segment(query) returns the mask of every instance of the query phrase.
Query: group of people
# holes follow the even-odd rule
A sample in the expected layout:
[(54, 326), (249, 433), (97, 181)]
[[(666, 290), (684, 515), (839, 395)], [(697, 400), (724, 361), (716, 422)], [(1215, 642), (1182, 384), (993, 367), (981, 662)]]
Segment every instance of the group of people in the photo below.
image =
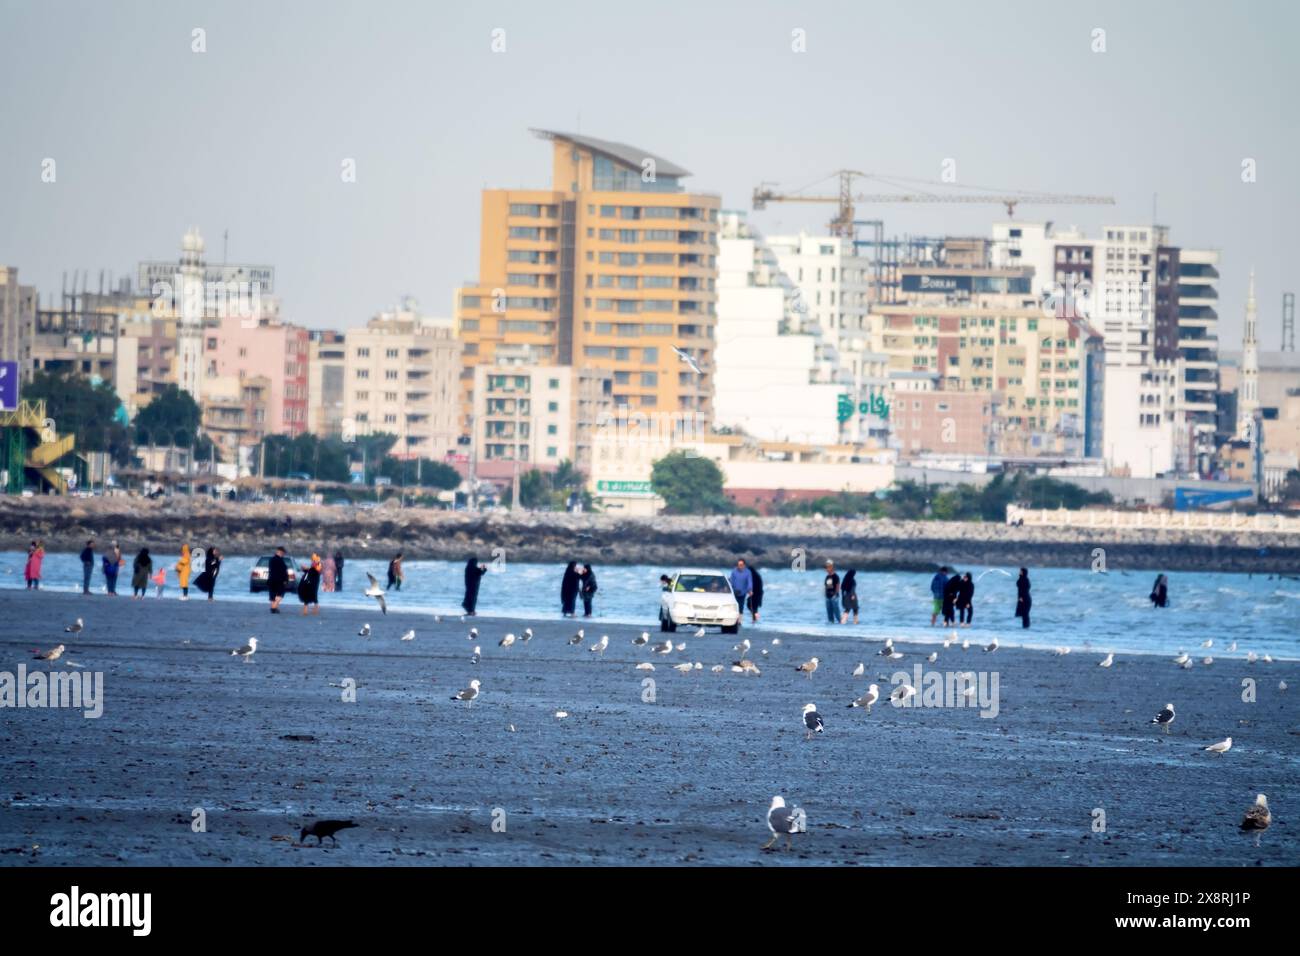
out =
[(944, 626), (954, 626), (969, 627), (973, 622), (973, 599), (975, 591), (975, 583), (970, 572), (962, 574), (947, 566), (942, 566), (931, 580), (930, 587), (932, 598), (931, 627), (937, 623), (941, 614)]
[(824, 565), (825, 576), (823, 584), (827, 622), (834, 624), (847, 624), (851, 615), (853, 624), (858, 624), (860, 606), (857, 588), (856, 569), (848, 569), (842, 578), (836, 570), (833, 562), (829, 560)]
[[(188, 600), (193, 570), (201, 565), (202, 569), (192, 584), (213, 599), (223, 557), (219, 549), (213, 546), (205, 550), (194, 550), (188, 542), (182, 545), (180, 557), (175, 567), (181, 592), (181, 600)], [(148, 548), (143, 546), (131, 562), (131, 582), (133, 599), (143, 599), (152, 582), (159, 597), (163, 594), (168, 569), (163, 565), (157, 568)], [(116, 597), (119, 574), (127, 563), (119, 542), (113, 540), (99, 556), (106, 594)], [(79, 555), (83, 573), (83, 594), (89, 596), (96, 563), (95, 539), (88, 539)], [(43, 542), (32, 542), (27, 567), (28, 588), (39, 588), (41, 564), (44, 554)]]
[(763, 580), (757, 568), (749, 567), (745, 559), (739, 558), (728, 579), (742, 618), (746, 610), (750, 612), (752, 622), (758, 622), (763, 599)]
[[(308, 563), (298, 569), (296, 593), (302, 605), (301, 615), (320, 614), (319, 596), (323, 581), (326, 591), (341, 590), (343, 585), (344, 556), (337, 550), (333, 556), (322, 559), (320, 554), (313, 552)], [(288, 593), (291, 579), (286, 547), (278, 546), (269, 561), (267, 582), (271, 613), (278, 614), (283, 600)], [(390, 564), (390, 584), (393, 571)]]
[(562, 576), (560, 593), (561, 605), (561, 612), (564, 617), (575, 617), (578, 599), (582, 600), (584, 618), (592, 618), (594, 598), (598, 587), (594, 571), (589, 563), (580, 564), (571, 560), (566, 566)]

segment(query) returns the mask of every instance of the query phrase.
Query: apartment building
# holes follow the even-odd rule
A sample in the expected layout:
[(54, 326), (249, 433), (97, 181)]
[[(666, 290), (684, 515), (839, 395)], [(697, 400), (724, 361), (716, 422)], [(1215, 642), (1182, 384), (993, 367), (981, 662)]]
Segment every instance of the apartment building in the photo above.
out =
[[(308, 429), (308, 331), (304, 328), (266, 316), (256, 320), (228, 315), (206, 321), (204, 328), (204, 370), (201, 378), (266, 378), (270, 383), (266, 429), (267, 434), (299, 435)], [(206, 401), (209, 394), (205, 386), (202, 398)]]
[(346, 341), (343, 334), (332, 330), (313, 330), (308, 332), (308, 385), (307, 430), (318, 437), (338, 437), (342, 432), (345, 409)]

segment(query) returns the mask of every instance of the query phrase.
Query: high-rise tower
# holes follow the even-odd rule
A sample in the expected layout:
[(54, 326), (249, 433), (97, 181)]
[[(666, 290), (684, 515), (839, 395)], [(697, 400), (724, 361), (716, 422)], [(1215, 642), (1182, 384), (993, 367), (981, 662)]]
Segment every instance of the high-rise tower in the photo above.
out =
[(1241, 374), (1238, 396), (1238, 437), (1246, 437), (1253, 433), (1255, 415), (1260, 407), (1258, 385), (1259, 364), (1257, 334), (1257, 309), (1254, 284), (1253, 268), (1250, 275), (1245, 312)]

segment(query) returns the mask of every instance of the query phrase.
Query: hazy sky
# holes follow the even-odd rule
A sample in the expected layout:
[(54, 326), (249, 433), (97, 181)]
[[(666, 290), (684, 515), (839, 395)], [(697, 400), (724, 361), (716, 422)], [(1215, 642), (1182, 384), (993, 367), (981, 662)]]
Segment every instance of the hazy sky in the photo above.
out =
[[(347, 327), (412, 293), (430, 314), (450, 315), (454, 287), (477, 274), (480, 189), (547, 186), (550, 146), (527, 132), (530, 126), (574, 130), (643, 147), (693, 170), (692, 189), (720, 193), (727, 207), (748, 208), (751, 189), (763, 180), (802, 187), (842, 167), (936, 180), (951, 157), (961, 183), (1115, 196), (1116, 207), (1022, 207), (1016, 217), (1084, 226), (1151, 221), (1153, 193), (1175, 244), (1221, 249), (1222, 347), (1238, 346), (1247, 270), (1257, 268), (1263, 347), (1278, 347), (1281, 291), (1299, 291), (1300, 131), (1294, 58), (1300, 7), (1296, 2), (845, 2), (603, 2), (599, 3), (246, 2), (0, 0), (0, 258), (46, 294), (57, 293), (64, 269), (131, 273), (140, 259), (172, 259), (189, 224), (202, 228), (210, 261), (220, 261), (222, 230), (229, 229), (229, 260), (274, 264), (286, 317), (310, 327)], [(860, 207), (860, 218), (884, 217), (887, 232), (986, 234), (1001, 206)], [(777, 204), (754, 219), (767, 232), (824, 227), (830, 206)], [(41, 163), (56, 159), (57, 183), (41, 183)], [(1257, 161), (1257, 182), (1241, 182), (1242, 159)], [(206, 29), (207, 53), (190, 51), (195, 27)], [(356, 159), (357, 182), (341, 182), (343, 159)], [(492, 30), (505, 30), (505, 53), (492, 53)], [(806, 31), (806, 53), (791, 51), (795, 29)], [(1105, 29), (1105, 53), (1093, 53), (1093, 29)]]

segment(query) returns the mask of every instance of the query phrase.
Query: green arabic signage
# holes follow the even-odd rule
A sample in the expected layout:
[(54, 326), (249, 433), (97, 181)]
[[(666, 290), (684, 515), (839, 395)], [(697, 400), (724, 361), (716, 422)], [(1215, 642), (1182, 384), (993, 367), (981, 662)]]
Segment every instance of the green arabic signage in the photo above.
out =
[[(857, 404), (857, 413), (862, 416), (869, 415), (874, 415), (882, 419), (889, 419), (889, 406), (882, 393), (872, 393), (868, 401), (863, 401)], [(840, 423), (848, 421), (854, 415), (854, 402), (850, 395), (843, 394), (838, 396), (837, 413), (837, 418)]]
[(624, 480), (598, 480), (596, 484), (598, 493), (651, 495), (654, 493), (650, 481)]

